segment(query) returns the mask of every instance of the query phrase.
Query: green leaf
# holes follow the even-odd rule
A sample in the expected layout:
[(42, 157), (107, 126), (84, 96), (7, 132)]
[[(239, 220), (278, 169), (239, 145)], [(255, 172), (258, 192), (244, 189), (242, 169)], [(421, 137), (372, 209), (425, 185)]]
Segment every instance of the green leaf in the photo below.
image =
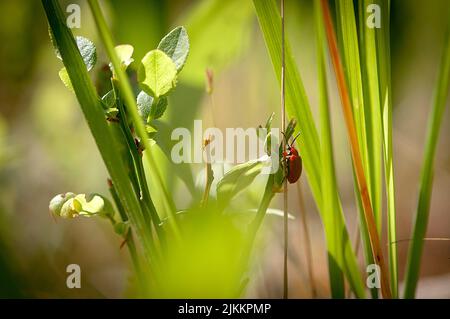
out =
[(143, 90), (148, 94), (156, 98), (158, 98), (166, 94), (175, 87), (177, 70), (173, 60), (160, 50), (152, 50), (145, 55), (138, 71), (138, 80)]
[(113, 90), (111, 90), (103, 96), (101, 100), (102, 102), (102, 106), (104, 107), (105, 113), (108, 118), (116, 118), (116, 117), (119, 112), (118, 108), (116, 106), (116, 99), (115, 94)]
[[(124, 45), (119, 45), (114, 48), (118, 57), (120, 61), (120, 64), (123, 70), (126, 70), (127, 68), (134, 60), (132, 57), (134, 49), (132, 45), (126, 44), (122, 44)], [(109, 66), (115, 77), (114, 69), (111, 62), (110, 62)]]
[(152, 120), (160, 118), (164, 113), (167, 107), (168, 103), (166, 96), (161, 98), (155, 103), (154, 98), (143, 91), (141, 91), (137, 97), (137, 102), (138, 110), (139, 114), (143, 120), (147, 123)]
[(230, 200), (240, 192), (251, 184), (255, 178), (261, 171), (265, 157), (254, 160), (241, 164), (235, 166), (226, 173), (218, 183), (216, 189), (218, 202), (220, 207), (223, 208), (227, 206)]
[[(88, 39), (81, 36), (77, 36), (76, 39), (78, 49), (89, 72), (93, 68), (96, 62), (97, 58), (96, 52), (96, 48), (92, 41)], [(70, 91), (74, 92), (74, 90), (71, 82), (69, 76), (65, 67), (63, 67), (58, 74), (60, 78), (63, 83)], [(49, 33), (51, 36), (52, 43), (54, 44), (56, 56), (61, 60), (62, 60), (59, 50), (53, 41), (53, 37), (50, 31)]]
[(127, 44), (123, 44), (125, 45), (119, 45), (115, 47), (115, 50), (118, 57), (121, 62), (122, 66), (124, 66), (124, 70), (125, 69), (135, 60), (132, 57), (134, 49), (132, 45)]
[(61, 80), (66, 87), (67, 88), (71, 91), (74, 92), (74, 90), (72, 84), (70, 80), (70, 78), (65, 67), (63, 67), (58, 73), (59, 76)]
[(168, 101), (166, 97), (161, 97), (156, 104), (151, 107), (150, 116), (150, 120), (152, 120), (160, 118), (164, 113), (167, 107), (168, 103)]
[(149, 95), (143, 91), (142, 91), (138, 94), (137, 98), (137, 102), (138, 112), (140, 116), (144, 121), (147, 124), (148, 120), (153, 102), (154, 101), (153, 97)]
[[(88, 70), (89, 71), (95, 66), (97, 59), (96, 48), (93, 42), (86, 38), (81, 36), (77, 36), (76, 39), (77, 47)], [(58, 48), (56, 46), (55, 50), (56, 56), (61, 60), (63, 59), (62, 58)]]
[(175, 65), (178, 72), (180, 72), (184, 65), (186, 61), (189, 51), (189, 39), (186, 30), (183, 26), (179, 26), (174, 29), (163, 38), (159, 44), (157, 48), (158, 49), (166, 53), (173, 61)]
[(78, 48), (79, 49), (84, 62), (89, 72), (93, 67), (94, 67), (97, 60), (96, 48), (93, 42), (86, 38), (77, 35), (76, 39)]
[(102, 103), (105, 109), (113, 108), (116, 104), (116, 100), (115, 95), (113, 90), (112, 90), (107, 93), (101, 98)]

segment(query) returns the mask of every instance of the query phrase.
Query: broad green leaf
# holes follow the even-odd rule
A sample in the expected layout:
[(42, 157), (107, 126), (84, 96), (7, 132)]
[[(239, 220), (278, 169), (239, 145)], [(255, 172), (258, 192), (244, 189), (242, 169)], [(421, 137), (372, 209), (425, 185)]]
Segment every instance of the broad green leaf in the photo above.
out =
[(118, 57), (121, 62), (122, 66), (123, 66), (125, 70), (134, 60), (132, 57), (134, 49), (133, 46), (126, 44), (122, 45), (115, 46), (115, 50)]
[(181, 26), (177, 27), (169, 33), (162, 39), (157, 48), (158, 49), (166, 53), (174, 62), (178, 72), (180, 72), (184, 65), (186, 61), (189, 51), (189, 39), (185, 28)]
[(74, 90), (68, 74), (67, 71), (67, 70), (64, 66), (59, 72), (58, 74), (61, 80), (66, 87), (67, 88), (71, 91), (74, 92)]
[(170, 57), (160, 50), (152, 50), (145, 55), (139, 68), (138, 73), (138, 80), (142, 89), (148, 94), (156, 98), (158, 98), (168, 93), (171, 89), (175, 87), (176, 81), (176, 75), (177, 73), (175, 64)]
[[(78, 49), (89, 72), (93, 68), (96, 62), (97, 58), (96, 52), (96, 48), (92, 41), (88, 39), (81, 36), (77, 36), (76, 39)], [(70, 91), (74, 92), (74, 90), (71, 82), (69, 76), (65, 67), (63, 67), (58, 74), (60, 78), (63, 83)], [(54, 43), (56, 56), (61, 60), (62, 60), (59, 50)], [(48, 33), (51, 35), (52, 42), (54, 44), (53, 39), (51, 32)]]
[[(97, 60), (96, 48), (93, 42), (86, 38), (81, 36), (77, 36), (76, 39), (77, 47), (88, 70), (89, 71), (94, 67)], [(58, 48), (55, 45), (56, 55), (60, 60), (62, 60), (62, 58)]]
[(159, 99), (156, 103), (152, 97), (143, 91), (142, 91), (137, 95), (137, 100), (138, 112), (141, 117), (146, 123), (152, 120), (160, 118), (164, 113), (167, 107), (168, 102), (167, 98), (163, 97)]
[[(120, 61), (121, 66), (123, 70), (126, 70), (127, 68), (134, 60), (132, 57), (134, 49), (132, 45), (126, 44), (122, 44), (124, 45), (119, 45), (115, 47), (115, 50), (118, 57)], [(109, 65), (111, 70), (114, 75), (114, 69), (111, 63)]]
[(138, 112), (141, 117), (144, 121), (147, 124), (148, 120), (153, 102), (154, 101), (153, 97), (149, 95), (143, 91), (142, 91), (138, 94), (137, 98), (137, 102)]
[(104, 105), (105, 109), (113, 108), (115, 106), (116, 102), (116, 100), (115, 95), (113, 90), (112, 90), (107, 93), (101, 98), (102, 104)]
[(84, 62), (89, 72), (93, 67), (94, 67), (97, 60), (96, 48), (93, 42), (86, 38), (79, 36), (78, 35), (76, 39), (77, 41), (77, 45), (79, 49)]
[(157, 105), (152, 106), (150, 114), (150, 120), (152, 120), (160, 118), (164, 113), (167, 107), (168, 103), (168, 101), (166, 97), (161, 97), (163, 98), (160, 98), (156, 104)]
[(119, 111), (117, 107), (116, 106), (116, 98), (113, 90), (112, 90), (107, 93), (101, 98), (102, 104), (103, 108), (104, 106), (105, 113), (108, 118), (115, 118), (117, 115)]
[(252, 183), (255, 178), (261, 171), (263, 164), (267, 157), (264, 157), (259, 159), (254, 160), (241, 164), (235, 166), (226, 173), (218, 183), (216, 189), (217, 197), (220, 207), (222, 208), (226, 207), (229, 201), (241, 191), (247, 187)]

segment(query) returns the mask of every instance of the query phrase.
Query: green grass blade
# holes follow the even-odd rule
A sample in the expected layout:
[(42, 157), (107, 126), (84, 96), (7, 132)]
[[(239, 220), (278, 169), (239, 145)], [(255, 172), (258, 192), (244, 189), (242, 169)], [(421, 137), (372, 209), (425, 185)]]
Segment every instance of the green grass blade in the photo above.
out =
[(360, 47), (364, 47), (361, 51), (362, 56), (363, 76), (363, 88), (366, 105), (366, 109), (365, 116), (367, 132), (367, 151), (370, 176), (370, 185), (371, 201), (379, 234), (381, 234), (382, 218), (381, 210), (382, 174), (382, 127), (380, 98), (376, 34), (376, 28), (371, 28), (367, 27), (366, 22), (369, 15), (366, 9), (373, 1), (371, 0), (360, 1), (360, 27), (362, 32)]
[[(368, 141), (371, 135), (366, 119), (367, 114), (370, 110), (366, 110), (366, 105), (364, 97), (363, 74), (365, 71), (361, 66), (361, 54), (360, 50), (364, 51), (364, 47), (359, 47), (357, 27), (356, 22), (353, 1), (350, 0), (336, 1), (336, 12), (338, 36), (340, 47), (342, 60), (349, 89), (349, 92), (352, 103), (355, 125), (365, 174), (369, 188), (369, 192), (372, 203), (373, 193), (372, 172), (369, 157), (369, 150)], [(364, 256), (367, 264), (373, 264), (374, 261), (371, 249), (369, 236), (360, 199), (361, 195), (357, 185), (355, 173), (353, 169), (354, 179), (354, 187), (358, 204), (358, 209), (361, 235), (364, 249)], [(377, 289), (371, 289), (372, 297), (377, 298), (378, 294)], [(376, 215), (377, 228), (379, 224), (379, 219)]]
[[(350, 243), (340, 203), (336, 210), (325, 212), (322, 199), (324, 195), (321, 190), (321, 164), (321, 145), (301, 79), (295, 62), (292, 56), (286, 36), (286, 107), (288, 115), (296, 119), (302, 136), (298, 141), (308, 180), (314, 197), (324, 222), (325, 232), (327, 239), (330, 270), (330, 280), (334, 297), (343, 296), (343, 288), (342, 272), (344, 272), (353, 290), (358, 297), (364, 297), (364, 285), (357, 264), (356, 257)], [(274, 0), (253, 0), (257, 16), (278, 81), (280, 81), (281, 65), (281, 23), (279, 11)], [(333, 197), (339, 198), (335, 188)]]
[(376, 0), (381, 9), (381, 28), (376, 30), (376, 34), (380, 90), (380, 94), (382, 107), (383, 143), (385, 182), (387, 205), (387, 215), (389, 263), (392, 298), (398, 298), (398, 264), (397, 245), (392, 243), (397, 242), (396, 231), (395, 185), (394, 180), (393, 153), (392, 120), (392, 106), (391, 83), (390, 46), (390, 1), (384, 1)]
[(389, 285), (388, 272), (385, 266), (384, 258), (371, 202), (369, 191), (369, 186), (366, 179), (364, 169), (353, 112), (353, 108), (344, 69), (340, 55), (329, 5), (327, 0), (321, 0), (321, 7), (323, 14), (323, 19), (325, 27), (331, 60), (332, 60), (339, 92), (341, 100), (341, 104), (348, 135), (349, 142), (351, 147), (351, 152), (359, 189), (364, 210), (364, 215), (370, 239), (373, 257), (377, 262), (379, 269), (379, 276), (383, 298), (390, 298), (391, 294)]
[[(323, 201), (322, 205), (324, 224), (327, 229), (327, 233), (331, 234), (332, 239), (327, 241), (330, 251), (335, 251), (342, 245), (339, 234), (335, 231), (341, 227), (336, 227), (340, 221), (336, 216), (335, 212), (340, 210), (340, 203), (336, 191), (337, 187), (334, 162), (333, 157), (333, 148), (331, 134), (331, 125), (330, 121), (327, 82), (326, 71), (326, 58), (324, 44), (324, 34), (322, 18), (319, 1), (315, 1), (314, 11), (315, 19), (317, 56), (319, 105), (320, 117), (321, 157), (322, 170), (321, 175), (321, 188)], [(330, 273), (330, 279), (335, 284), (331, 284), (332, 296), (342, 298), (345, 296), (344, 285), (340, 282), (335, 282), (343, 280), (341, 272), (336, 273)], [(330, 272), (335, 268), (330, 265)], [(329, 264), (333, 258), (329, 257)]]
[(148, 258), (151, 250), (151, 245), (146, 224), (137, 198), (127, 174), (127, 166), (122, 157), (117, 155), (119, 147), (116, 144), (116, 140), (106, 121), (101, 102), (89, 77), (88, 73), (70, 29), (66, 25), (66, 19), (61, 8), (56, 0), (43, 0), (42, 3), (45, 10), (52, 33), (62, 57), (63, 62), (67, 70), (77, 98), (93, 136), (120, 198), (140, 240), (145, 248), (146, 255)]
[(419, 276), (421, 256), (423, 249), (423, 242), (427, 228), (432, 189), (434, 169), (434, 159), (441, 125), (446, 104), (446, 100), (449, 92), (450, 72), (450, 23), (449, 25), (444, 44), (443, 54), (439, 70), (439, 74), (433, 97), (433, 103), (428, 125), (423, 165), (421, 171), (419, 197), (411, 243), (409, 249), (407, 266), (405, 280), (405, 285), (404, 298), (414, 298)]

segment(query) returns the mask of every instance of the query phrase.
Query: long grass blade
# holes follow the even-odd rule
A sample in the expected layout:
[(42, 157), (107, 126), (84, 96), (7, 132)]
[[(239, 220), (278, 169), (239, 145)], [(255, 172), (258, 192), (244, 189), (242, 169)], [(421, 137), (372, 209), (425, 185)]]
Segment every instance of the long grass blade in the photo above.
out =
[[(319, 100), (321, 143), (321, 188), (323, 201), (322, 206), (325, 225), (335, 225), (340, 222), (336, 217), (335, 211), (338, 211), (340, 206), (339, 199), (336, 195), (337, 184), (336, 180), (331, 132), (331, 124), (330, 120), (326, 70), (326, 57), (325, 38), (319, 0), (315, 2), (314, 8), (315, 12), (316, 44), (317, 50), (316, 54), (318, 59), (317, 63), (318, 67), (318, 86)], [(335, 231), (329, 230), (334, 233), (332, 242), (327, 245), (333, 245), (337, 250), (341, 243), (340, 236)], [(333, 291), (333, 296), (342, 296), (343, 292), (340, 289), (344, 287), (340, 287), (338, 291)]]
[[(373, 211), (379, 236), (381, 236), (382, 218), (382, 143), (383, 131), (380, 82), (380, 63), (378, 55), (378, 37), (379, 29), (366, 25), (372, 12), (367, 10), (374, 2), (370, 0), (357, 0), (359, 24), (356, 23), (354, 4), (351, 0), (336, 1), (339, 37), (341, 41), (340, 46), (345, 73), (351, 97), (356, 129), (366, 178)], [(373, 264), (374, 260), (371, 252), (370, 241), (367, 228), (364, 222), (364, 216), (360, 199), (358, 205), (360, 228), (364, 244), (364, 251), (367, 264)], [(373, 299), (378, 297), (378, 290), (374, 287), (371, 291)], [(357, 198), (361, 196), (355, 182), (355, 189)], [(389, 24), (383, 24), (382, 29), (389, 28)], [(382, 21), (387, 17), (385, 14)]]
[(434, 160), (439, 134), (447, 99), (449, 93), (450, 71), (450, 23), (445, 38), (443, 53), (440, 65), (438, 78), (434, 93), (431, 113), (429, 118), (425, 149), (423, 166), (421, 171), (419, 195), (412, 238), (408, 253), (408, 259), (405, 280), (404, 298), (414, 298), (419, 276), (421, 256), (423, 249), (423, 240), (425, 236), (428, 224), (434, 171)]
[(396, 242), (396, 215), (393, 153), (392, 118), (391, 70), (390, 57), (390, 0), (385, 1), (377, 0), (376, 3), (381, 7), (381, 28), (376, 30), (377, 51), (378, 63), (378, 70), (382, 111), (383, 141), (384, 164), (385, 184), (387, 203), (387, 222), (389, 262), (389, 267), (392, 298), (398, 298), (398, 266), (397, 245), (392, 243)]
[(381, 209), (382, 175), (381, 173), (382, 165), (382, 125), (378, 67), (376, 35), (377, 28), (368, 27), (366, 23), (370, 13), (366, 9), (374, 1), (370, 0), (360, 1), (359, 9), (361, 36), (361, 40), (360, 47), (362, 48), (361, 52), (363, 89), (366, 105), (365, 117), (367, 132), (367, 157), (369, 168), (369, 180), (370, 184), (369, 188), (370, 196), (377, 228), (379, 235), (381, 235), (382, 218)]
[[(352, 107), (359, 146), (360, 148), (364, 171), (368, 182), (369, 194), (373, 198), (371, 177), (372, 173), (369, 157), (369, 148), (368, 141), (370, 134), (366, 119), (366, 115), (369, 111), (366, 107), (364, 92), (367, 87), (363, 85), (363, 74), (365, 74), (365, 70), (361, 65), (361, 60), (365, 55), (360, 51), (364, 51), (364, 47), (359, 48), (357, 27), (356, 22), (353, 1), (349, 0), (336, 1), (336, 13), (338, 36), (342, 61), (349, 89), (349, 93), (352, 103)], [(353, 174), (359, 218), (360, 231), (364, 246), (364, 256), (367, 264), (373, 264), (374, 260), (372, 254), (369, 235), (364, 219), (364, 215), (360, 192), (357, 186), (357, 179), (355, 169), (353, 166)], [(375, 287), (371, 292), (373, 298), (378, 298), (378, 292)], [(359, 31), (359, 33), (363, 39), (364, 32)], [(379, 230), (378, 226), (380, 222), (377, 222), (377, 229)]]
[(322, 0), (321, 2), (328, 44), (336, 75), (338, 87), (341, 97), (344, 116), (347, 127), (351, 149), (352, 157), (355, 168), (359, 189), (361, 194), (365, 218), (372, 248), (372, 253), (380, 269), (380, 278), (382, 294), (384, 298), (390, 298), (390, 291), (386, 269), (384, 264), (384, 260), (372, 207), (368, 190), (367, 180), (366, 180), (354, 121), (353, 116), (352, 106), (342, 65), (337, 45), (337, 41), (327, 0)]

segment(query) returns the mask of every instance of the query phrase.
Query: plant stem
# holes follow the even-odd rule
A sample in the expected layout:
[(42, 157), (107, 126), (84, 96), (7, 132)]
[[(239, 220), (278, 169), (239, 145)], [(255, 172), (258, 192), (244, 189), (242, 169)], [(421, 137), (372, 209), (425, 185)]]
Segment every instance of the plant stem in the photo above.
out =
[(211, 158), (209, 150), (209, 146), (210, 140), (209, 137), (204, 143), (204, 151), (206, 155), (207, 159), (206, 163), (205, 164), (206, 173), (205, 180), (205, 187), (201, 203), (201, 205), (204, 209), (206, 207), (208, 202), (211, 186), (213, 182), (214, 178), (214, 173), (212, 169), (211, 162)]
[[(282, 36), (281, 51), (281, 100), (281, 122), (282, 132), (285, 132), (286, 128), (285, 95), (285, 67), (286, 69), (285, 60), (285, 4), (284, 0), (281, 0), (281, 32)], [(284, 272), (283, 281), (284, 285), (283, 294), (283, 298), (286, 299), (288, 298), (288, 206), (288, 186), (287, 179), (285, 176), (284, 180), (283, 193), (284, 229), (284, 249), (283, 268)], [(282, 146), (283, 154), (286, 152), (286, 142), (283, 138)], [(287, 169), (286, 165), (283, 165), (284, 173), (287, 177)]]
[[(134, 240), (133, 232), (131, 228), (130, 228), (125, 238), (135, 272), (137, 276), (138, 284), (139, 289), (141, 294), (144, 295), (148, 288), (145, 284), (148, 282), (144, 272), (143, 272), (139, 258)], [(108, 179), (108, 184), (110, 192), (120, 216), (122, 222), (128, 221), (128, 217), (122, 204), (112, 181)], [(149, 272), (152, 272), (152, 269), (149, 269)]]
[(384, 298), (391, 298), (391, 293), (389, 287), (389, 283), (379, 238), (376, 224), (368, 191), (368, 187), (364, 172), (353, 116), (352, 108), (344, 73), (342, 63), (340, 59), (337, 43), (331, 16), (327, 0), (321, 0), (323, 16), (324, 20), (326, 33), (331, 57), (335, 71), (345, 119), (351, 147), (351, 152), (355, 169), (358, 185), (362, 199), (365, 219), (369, 234), (373, 256), (380, 268), (380, 274), (381, 290)]
[[(144, 124), (138, 113), (138, 110), (133, 92), (129, 81), (125, 71), (121, 68), (121, 64), (114, 48), (113, 40), (97, 0), (88, 0), (99, 34), (103, 42), (108, 55), (115, 70), (119, 86), (124, 99), (125, 104), (130, 115), (138, 136), (144, 145), (146, 157), (149, 162), (150, 167), (155, 173), (166, 200), (171, 208), (174, 207), (173, 202), (163, 184), (162, 179), (159, 173), (157, 165), (155, 165), (151, 152), (151, 147)], [(174, 211), (168, 209), (169, 223), (176, 234), (180, 234), (174, 216)]]

